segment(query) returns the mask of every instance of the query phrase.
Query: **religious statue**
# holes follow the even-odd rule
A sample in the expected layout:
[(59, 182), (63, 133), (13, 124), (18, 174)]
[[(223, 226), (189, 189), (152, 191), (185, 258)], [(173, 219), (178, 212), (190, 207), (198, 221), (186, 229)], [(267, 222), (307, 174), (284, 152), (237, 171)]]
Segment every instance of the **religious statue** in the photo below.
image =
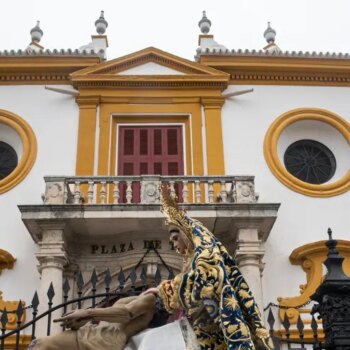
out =
[[(129, 338), (147, 327), (155, 314), (156, 296), (150, 292), (144, 295), (122, 298), (117, 301), (113, 306), (106, 308), (78, 309), (54, 321), (64, 323), (69, 330), (59, 334), (34, 340), (29, 346), (28, 350), (112, 350), (123, 350)], [(94, 323), (99, 320), (98, 324)]]
[[(172, 312), (180, 309), (184, 310), (191, 323), (202, 350), (238, 350), (273, 349), (273, 345), (268, 332), (264, 327), (262, 317), (252, 294), (235, 261), (228, 253), (226, 249), (202, 223), (189, 217), (184, 211), (179, 210), (175, 199), (164, 195), (161, 199), (162, 205), (162, 211), (166, 217), (166, 223), (169, 228), (170, 238), (178, 252), (185, 256), (183, 273), (178, 274), (173, 280), (163, 281), (158, 288), (159, 294), (168, 312)], [(207, 310), (210, 317), (203, 317), (203, 310)]]

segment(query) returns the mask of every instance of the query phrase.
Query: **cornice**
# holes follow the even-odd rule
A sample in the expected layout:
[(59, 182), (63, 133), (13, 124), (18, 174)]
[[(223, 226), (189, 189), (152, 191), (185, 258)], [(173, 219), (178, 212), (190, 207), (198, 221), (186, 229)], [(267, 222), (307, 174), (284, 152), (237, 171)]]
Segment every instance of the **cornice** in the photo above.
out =
[(96, 65), (101, 61), (99, 57), (93, 56), (40, 56), (42, 55), (34, 56), (0, 56), (0, 85), (20, 85), (43, 84), (70, 84), (69, 75), (73, 72), (87, 67)]
[(227, 88), (228, 82), (228, 77), (218, 76), (196, 75), (159, 75), (145, 76), (137, 75), (133, 76), (123, 75), (104, 75), (77, 76), (71, 76), (72, 85), (76, 88), (90, 88), (94, 87), (105, 88), (152, 88), (156, 89), (163, 88), (179, 89), (188, 88), (211, 89), (218, 89), (223, 90)]
[(254, 56), (246, 55), (231, 56), (209, 55), (200, 57), (200, 63), (230, 74), (230, 84), (280, 85), (303, 85), (326, 86), (350, 86), (350, 58), (345, 58), (323, 57), (325, 58), (314, 57), (266, 56)]
[(76, 101), (82, 109), (83, 108), (96, 108), (99, 102), (100, 102), (100, 98), (97, 96), (78, 96), (76, 99)]
[(225, 102), (225, 97), (213, 97), (209, 98), (203, 98), (202, 97), (201, 102), (205, 108), (206, 109), (214, 109), (221, 108)]

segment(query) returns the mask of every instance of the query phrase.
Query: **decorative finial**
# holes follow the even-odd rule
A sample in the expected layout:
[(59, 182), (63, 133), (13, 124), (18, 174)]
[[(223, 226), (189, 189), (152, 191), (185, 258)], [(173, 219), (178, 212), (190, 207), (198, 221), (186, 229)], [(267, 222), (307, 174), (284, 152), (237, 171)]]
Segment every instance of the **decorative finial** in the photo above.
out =
[(105, 20), (104, 15), (104, 11), (101, 11), (100, 17), (95, 21), (95, 24), (96, 30), (99, 35), (103, 35), (105, 33), (106, 29), (108, 26), (108, 22)]
[(40, 21), (37, 21), (37, 22), (36, 26), (32, 28), (30, 32), (31, 36), (33, 42), (40, 42), (41, 39), (43, 35), (43, 32), (41, 28), (40, 27)]
[(211, 21), (207, 18), (206, 13), (206, 11), (203, 11), (202, 19), (199, 21), (198, 25), (203, 35), (204, 34), (208, 34), (210, 30), (211, 26)]
[(268, 26), (266, 30), (264, 32), (264, 36), (267, 42), (268, 43), (270, 44), (275, 42), (276, 32), (271, 26), (269, 21), (268, 23)]
[(331, 228), (328, 228), (327, 232), (329, 236), (329, 240), (330, 240), (334, 239), (332, 237), (332, 232)]

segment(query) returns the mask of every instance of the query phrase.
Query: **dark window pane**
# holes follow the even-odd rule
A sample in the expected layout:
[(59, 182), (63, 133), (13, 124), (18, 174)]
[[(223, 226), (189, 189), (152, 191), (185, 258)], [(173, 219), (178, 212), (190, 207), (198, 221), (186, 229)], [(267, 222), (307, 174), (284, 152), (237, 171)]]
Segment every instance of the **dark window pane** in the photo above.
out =
[(148, 130), (146, 129), (141, 129), (140, 132), (140, 155), (147, 155), (148, 153)]
[(18, 163), (18, 159), (16, 151), (8, 144), (0, 141), (0, 180), (6, 177), (16, 168)]
[(124, 154), (127, 155), (133, 155), (134, 153), (134, 130), (125, 130), (124, 133)]
[(176, 162), (169, 162), (168, 165), (168, 175), (178, 175), (178, 163)]
[(134, 164), (132, 163), (124, 163), (124, 174), (122, 175), (134, 175)]
[(177, 130), (175, 129), (168, 129), (167, 132), (167, 137), (168, 151), (168, 155), (176, 155), (178, 154), (177, 135)]
[(162, 163), (158, 162), (156, 163), (154, 163), (154, 175), (162, 175)]
[(148, 173), (148, 163), (142, 163), (144, 162), (140, 163), (140, 175), (147, 175)]
[(155, 129), (154, 132), (154, 154), (157, 155), (161, 155), (162, 153), (162, 130), (160, 129)]
[(322, 184), (330, 180), (334, 175), (336, 168), (336, 161), (334, 156), (330, 149), (329, 149), (324, 145), (319, 142), (312, 140), (299, 140), (290, 145), (287, 149), (284, 156), (284, 164), (289, 173), (290, 173), (297, 178), (305, 182), (313, 184)]

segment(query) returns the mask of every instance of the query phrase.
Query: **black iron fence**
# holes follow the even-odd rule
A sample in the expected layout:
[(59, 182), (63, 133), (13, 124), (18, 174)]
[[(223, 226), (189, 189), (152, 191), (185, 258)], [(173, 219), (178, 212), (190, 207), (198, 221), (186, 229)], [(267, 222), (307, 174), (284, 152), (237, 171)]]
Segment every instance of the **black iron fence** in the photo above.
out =
[[(63, 284), (63, 303), (53, 306), (53, 299), (55, 295), (55, 291), (51, 282), (47, 292), (47, 310), (38, 316), (38, 309), (40, 302), (36, 291), (31, 303), (26, 309), (31, 309), (32, 315), (32, 320), (25, 323), (21, 321), (25, 311), (21, 300), (16, 311), (0, 310), (1, 314), (0, 323), (1, 327), (0, 346), (1, 350), (8, 349), (5, 346), (6, 340), (14, 336), (13, 349), (20, 350), (20, 338), (24, 331), (31, 334), (31, 340), (36, 339), (36, 327), (38, 321), (47, 318), (46, 334), (50, 335), (51, 331), (52, 317), (54, 311), (62, 310), (62, 314), (67, 312), (70, 306), (80, 309), (84, 303), (84, 308), (107, 307), (122, 297), (137, 295), (141, 293), (150, 286), (156, 286), (161, 282), (162, 278), (161, 270), (159, 264), (154, 275), (151, 279), (147, 272), (147, 266), (141, 265), (135, 266), (127, 276), (121, 269), (117, 276), (118, 284), (118, 289), (111, 290), (112, 276), (108, 268), (103, 275), (104, 293), (97, 293), (98, 278), (96, 271), (94, 269), (88, 282), (91, 282), (91, 292), (87, 295), (83, 295), (84, 287), (86, 284), (80, 271), (75, 281), (77, 289), (77, 297), (69, 299), (69, 294), (71, 287), (67, 278), (65, 280)], [(17, 327), (13, 330), (7, 330), (10, 315), (15, 315), (17, 322)], [(173, 271), (166, 265), (169, 272), (167, 278), (171, 280), (174, 276)]]

